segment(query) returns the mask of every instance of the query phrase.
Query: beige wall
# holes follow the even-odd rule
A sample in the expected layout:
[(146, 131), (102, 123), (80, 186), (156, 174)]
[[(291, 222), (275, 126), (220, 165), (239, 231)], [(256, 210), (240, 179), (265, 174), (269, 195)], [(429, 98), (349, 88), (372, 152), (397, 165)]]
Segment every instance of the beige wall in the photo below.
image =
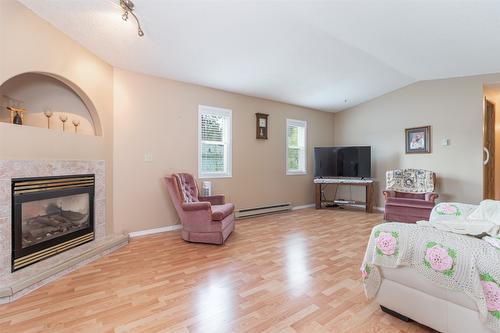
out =
[[(115, 69), (86, 50), (16, 1), (0, 0), (0, 84), (18, 74), (28, 72), (47, 72), (62, 76), (82, 89), (96, 107), (104, 136), (77, 136), (39, 128), (23, 127), (0, 123), (0, 159), (105, 159), (107, 164), (107, 210), (108, 228), (116, 232), (134, 231), (177, 224), (177, 218), (161, 179), (164, 175), (179, 171), (197, 173), (197, 113), (199, 104), (233, 109), (233, 178), (212, 180), (214, 193), (223, 193), (240, 208), (288, 201), (295, 205), (310, 204), (313, 200), (312, 169), (312, 150), (313, 146), (348, 145), (371, 145), (373, 149), (373, 174), (378, 182), (377, 193), (384, 187), (385, 170), (406, 167), (434, 169), (439, 176), (438, 191), (443, 199), (477, 203), (482, 197), (482, 124), (483, 84), (500, 83), (500, 74), (419, 82), (340, 113), (330, 114), (289, 105)], [(308, 174), (304, 176), (285, 176), (285, 118), (308, 120)], [(404, 155), (404, 128), (421, 125), (432, 125), (433, 153), (428, 155)], [(270, 113), (270, 139), (266, 141), (255, 140), (255, 112)], [(153, 154), (153, 162), (144, 162), (144, 153)], [(450, 140), (450, 146), (441, 146), (440, 141), (446, 138)], [(383, 206), (383, 199), (378, 195), (377, 206)], [(347, 191), (339, 196), (348, 197)]]
[[(89, 52), (16, 1), (12, 0), (1, 0), (0, 5), (0, 85), (10, 78), (19, 74), (29, 72), (47, 72), (61, 76), (72, 82), (82, 89), (93, 103), (99, 116), (103, 131), (103, 137), (81, 135), (77, 136), (70, 133), (65, 134), (40, 128), (17, 126), (0, 122), (0, 159), (101, 159), (107, 162), (107, 220), (112, 222), (112, 156), (113, 122), (113, 72), (112, 67)], [(108, 229), (113, 226), (108, 222)]]
[[(113, 84), (113, 68), (15, 1), (6, 0), (0, 2), (0, 84), (19, 74), (29, 72), (45, 72), (63, 77), (80, 88), (95, 105), (102, 128), (102, 136), (81, 136), (38, 128), (0, 123), (0, 159), (105, 159), (107, 164), (107, 211), (108, 229), (117, 232), (139, 230), (175, 224), (177, 219), (161, 180), (164, 175), (177, 171), (197, 172), (197, 109), (199, 103), (233, 109), (233, 178), (213, 181), (214, 192), (224, 193), (240, 207), (251, 207), (263, 204), (289, 201), (296, 205), (312, 203), (312, 147), (316, 145), (331, 145), (333, 141), (333, 116), (326, 113), (191, 85), (116, 70), (116, 78)], [(309, 173), (305, 176), (285, 176), (285, 121), (286, 117), (308, 121)], [(258, 142), (255, 137), (255, 112), (270, 113), (270, 140)], [(143, 162), (145, 152), (153, 152), (153, 162)], [(113, 190), (113, 164), (116, 160), (116, 185)], [(113, 160), (113, 137), (116, 141)], [(118, 214), (113, 220), (112, 211)], [(117, 113), (113, 121), (113, 109)], [(120, 129), (114, 134), (113, 128)], [(116, 91), (113, 95), (114, 83)]]
[[(173, 225), (178, 220), (162, 180), (162, 176), (181, 171), (197, 174), (197, 117), (199, 104), (231, 109), (233, 116), (233, 153), (232, 178), (212, 180), (214, 193), (225, 193), (228, 200), (234, 202), (238, 208), (254, 207), (259, 205), (286, 202), (296, 205), (313, 203), (312, 160), (312, 147), (333, 144), (333, 118), (332, 114), (198, 86), (114, 69), (114, 104), (115, 108), (114, 155), (114, 214), (119, 231), (131, 231)], [(285, 176), (285, 129), (286, 117), (308, 121), (308, 174), (304, 176)], [(255, 112), (269, 113), (269, 140), (255, 140)], [(153, 162), (144, 162), (144, 153), (153, 153)]]
[[(437, 192), (441, 195), (440, 200), (476, 203), (482, 199), (482, 153), (483, 83), (500, 82), (500, 74), (419, 82), (403, 88), (346, 111), (335, 114), (334, 131), (336, 145), (372, 145), (372, 172), (378, 183), (377, 190), (377, 206), (384, 206), (381, 191), (385, 185), (385, 170), (400, 168), (422, 168), (435, 171), (438, 176)], [(432, 125), (432, 154), (405, 154), (404, 128)], [(450, 139), (450, 146), (444, 146), (440, 144), (443, 139)]]

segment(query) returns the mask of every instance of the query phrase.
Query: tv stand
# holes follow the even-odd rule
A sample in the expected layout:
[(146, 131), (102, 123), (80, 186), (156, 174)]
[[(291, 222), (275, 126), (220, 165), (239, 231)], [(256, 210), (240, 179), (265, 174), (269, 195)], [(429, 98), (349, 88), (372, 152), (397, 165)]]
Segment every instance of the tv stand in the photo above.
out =
[[(316, 209), (323, 209), (323, 203), (328, 204), (333, 204), (338, 206), (342, 206), (347, 205), (347, 206), (360, 205), (364, 205), (366, 213), (372, 213), (374, 204), (374, 192), (373, 188), (374, 182), (372, 179), (360, 178), (314, 178), (315, 190), (315, 205)], [(365, 202), (359, 202), (353, 201), (343, 202), (339, 204), (335, 199), (332, 201), (323, 200), (322, 192), (323, 190), (323, 186), (328, 184), (334, 184), (338, 186), (344, 185), (355, 186), (361, 186), (365, 187), (365, 196), (366, 194)]]

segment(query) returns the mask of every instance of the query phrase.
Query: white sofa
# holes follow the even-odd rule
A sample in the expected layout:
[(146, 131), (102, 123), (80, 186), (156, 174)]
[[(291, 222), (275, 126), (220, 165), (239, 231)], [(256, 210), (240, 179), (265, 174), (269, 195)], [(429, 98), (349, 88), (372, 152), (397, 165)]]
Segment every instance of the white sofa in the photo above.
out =
[(482, 324), (477, 308), (473, 300), (463, 293), (449, 290), (439, 287), (425, 279), (415, 270), (408, 267), (388, 268), (380, 267), (382, 281), (376, 297), (376, 302), (384, 307), (440, 332), (447, 333), (489, 333), (493, 332)]

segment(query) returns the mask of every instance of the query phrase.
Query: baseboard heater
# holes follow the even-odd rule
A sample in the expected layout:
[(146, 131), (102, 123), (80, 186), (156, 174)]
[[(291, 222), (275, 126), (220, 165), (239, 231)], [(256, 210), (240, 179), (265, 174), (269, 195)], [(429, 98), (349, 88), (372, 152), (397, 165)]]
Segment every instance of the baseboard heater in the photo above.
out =
[(272, 205), (253, 208), (251, 208), (241, 209), (235, 212), (235, 217), (238, 218), (242, 218), (254, 216), (285, 211), (288, 211), (292, 209), (292, 207), (291, 203), (281, 203), (283, 204), (278, 204)]

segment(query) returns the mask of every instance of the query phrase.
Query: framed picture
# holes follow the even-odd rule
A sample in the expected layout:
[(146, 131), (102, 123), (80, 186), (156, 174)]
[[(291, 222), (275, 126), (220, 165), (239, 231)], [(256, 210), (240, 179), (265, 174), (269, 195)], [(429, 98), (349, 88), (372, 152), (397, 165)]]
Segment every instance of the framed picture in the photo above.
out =
[(409, 128), (405, 129), (405, 145), (407, 154), (420, 153), (431, 153), (431, 126), (426, 126), (422, 127)]

